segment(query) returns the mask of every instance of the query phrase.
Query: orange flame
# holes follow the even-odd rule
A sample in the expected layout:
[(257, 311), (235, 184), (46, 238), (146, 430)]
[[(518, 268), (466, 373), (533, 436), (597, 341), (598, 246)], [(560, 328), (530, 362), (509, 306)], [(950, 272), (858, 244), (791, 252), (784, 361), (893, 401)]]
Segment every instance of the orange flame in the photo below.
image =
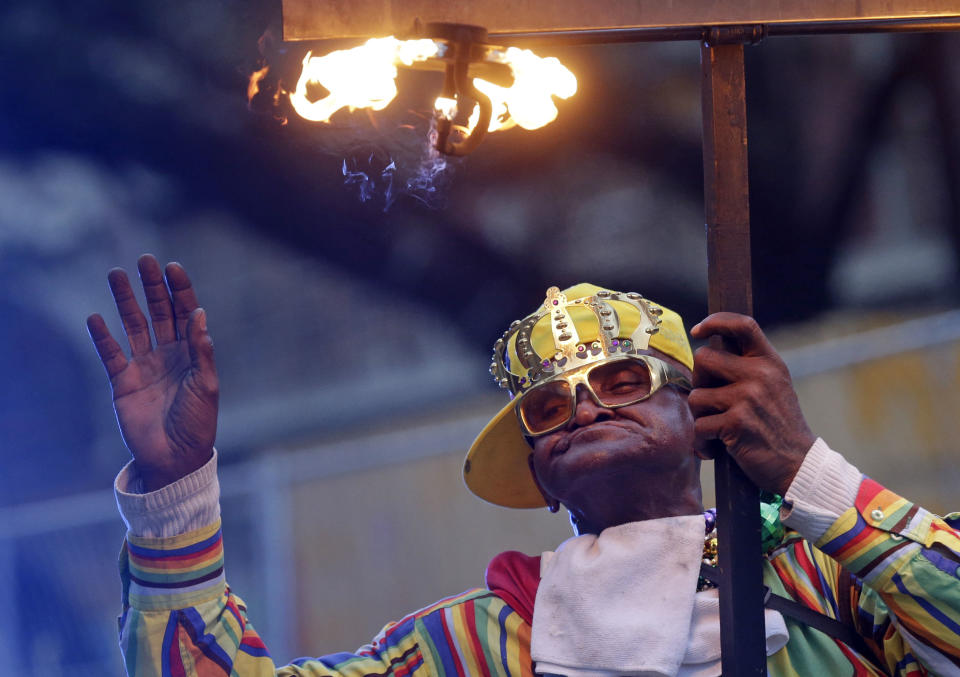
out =
[[(401, 41), (391, 37), (370, 39), (365, 44), (355, 48), (335, 51), (323, 56), (315, 57), (309, 51), (303, 61), (303, 69), (295, 89), (290, 95), (291, 103), (298, 114), (311, 121), (328, 122), (335, 112), (345, 107), (352, 111), (358, 108), (368, 108), (376, 111), (385, 108), (397, 94), (396, 80), (398, 64), (409, 65), (417, 61), (423, 61), (437, 53), (438, 47), (434, 41), (427, 39)], [(320, 84), (330, 93), (325, 97), (311, 101), (306, 94), (309, 84)]]
[[(508, 89), (478, 78), (474, 78), (474, 87), (490, 98), (493, 108), (493, 113), (488, 131), (499, 131), (518, 126), (530, 130), (541, 128), (556, 119), (558, 111), (552, 97), (567, 99), (576, 93), (578, 84), (575, 75), (554, 57), (541, 58), (530, 50), (511, 47), (497, 54), (499, 59), (509, 65), (514, 76), (514, 83)], [(478, 122), (479, 110), (475, 108), (468, 123), (468, 129), (472, 130)]]
[(248, 102), (252, 100), (259, 92), (259, 82), (269, 73), (269, 66), (264, 66), (263, 68), (252, 73), (248, 82), (247, 97), (248, 95)]
[[(295, 89), (290, 95), (291, 103), (299, 115), (311, 121), (328, 122), (333, 114), (342, 108), (382, 110), (396, 97), (397, 66), (426, 60), (438, 54), (440, 46), (431, 39), (403, 40), (388, 37), (368, 40), (365, 44), (355, 48), (335, 51), (323, 56), (314, 56), (309, 51), (303, 59), (303, 69)], [(576, 77), (554, 57), (542, 58), (529, 50), (510, 47), (491, 52), (488, 58), (507, 64), (513, 73), (514, 83), (509, 87), (502, 87), (480, 78), (474, 78), (473, 85), (492, 100), (493, 111), (489, 131), (505, 130), (517, 126), (530, 130), (546, 126), (559, 114), (553, 98), (567, 99), (575, 94), (578, 86)], [(452, 120), (456, 114), (457, 100), (439, 96), (435, 103), (437, 115)], [(319, 99), (308, 99), (308, 86), (320, 84), (330, 93)], [(257, 83), (266, 74), (264, 69), (251, 76), (250, 91), (255, 95)], [(479, 109), (475, 108), (468, 122), (467, 134), (475, 127), (479, 118)]]

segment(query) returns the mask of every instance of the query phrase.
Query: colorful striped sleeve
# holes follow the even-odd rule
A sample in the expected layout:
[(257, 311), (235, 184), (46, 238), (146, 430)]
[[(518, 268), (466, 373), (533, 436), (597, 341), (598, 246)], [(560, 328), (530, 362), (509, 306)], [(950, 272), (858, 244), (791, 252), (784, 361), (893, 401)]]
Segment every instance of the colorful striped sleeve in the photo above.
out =
[(386, 626), (372, 642), (351, 653), (340, 653), (314, 658), (302, 658), (278, 669), (250, 621), (243, 601), (231, 591), (224, 578), (222, 534), (218, 523), (171, 538), (143, 538), (128, 534), (119, 562), (123, 587), (123, 612), (119, 620), (121, 646), (128, 676), (200, 677), (217, 676), (264, 677), (271, 675), (320, 677), (427, 676), (533, 677), (533, 664), (529, 654), (530, 626), (509, 605), (487, 590), (477, 589), (441, 601)]
[[(863, 477), (855, 503), (820, 538), (815, 546), (854, 576), (848, 599), (836, 603), (852, 605), (854, 626), (875, 644), (892, 674), (925, 674), (905, 670), (905, 662), (917, 661), (932, 674), (960, 674), (960, 533), (944, 520), (895, 494), (869, 478)], [(829, 563), (823, 562), (823, 568), (829, 570)], [(836, 579), (842, 571), (831, 573)]]

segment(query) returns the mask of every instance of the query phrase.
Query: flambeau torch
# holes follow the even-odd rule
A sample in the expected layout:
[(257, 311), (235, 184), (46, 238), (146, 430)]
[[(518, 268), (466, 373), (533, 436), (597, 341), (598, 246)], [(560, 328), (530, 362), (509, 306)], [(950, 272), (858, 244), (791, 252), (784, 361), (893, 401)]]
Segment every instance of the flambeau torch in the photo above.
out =
[[(422, 0), (326, 0), (283, 0), (285, 40), (299, 40), (388, 34), (403, 26), (419, 25), (419, 16), (486, 26), (497, 39), (554, 44), (606, 44), (624, 42), (695, 40), (701, 43), (705, 207), (708, 247), (709, 304), (711, 312), (725, 310), (752, 313), (747, 165), (744, 47), (767, 36), (960, 30), (960, 0), (830, 0), (746, 2), (739, 0), (590, 0), (531, 0), (521, 3), (484, 0), (456, 3)], [(438, 150), (459, 155), (474, 149), (484, 133), (516, 124), (533, 130), (556, 117), (552, 96), (565, 98), (576, 92), (576, 80), (554, 59), (546, 70), (560, 83), (547, 94), (533, 87), (542, 83), (539, 71), (526, 83), (529, 51), (484, 46), (487, 32), (469, 25), (427, 24), (422, 38), (432, 42), (437, 50), (403, 65), (442, 68), (447, 75), (441, 97), (437, 99)], [(719, 549), (722, 674), (759, 677), (765, 674), (758, 491), (724, 452), (716, 465)], [(485, 80), (479, 71), (498, 64), (508, 64), (513, 80), (512, 86), (492, 75)], [(525, 118), (527, 96), (538, 102), (537, 115)], [(471, 105), (467, 124), (459, 124)]]

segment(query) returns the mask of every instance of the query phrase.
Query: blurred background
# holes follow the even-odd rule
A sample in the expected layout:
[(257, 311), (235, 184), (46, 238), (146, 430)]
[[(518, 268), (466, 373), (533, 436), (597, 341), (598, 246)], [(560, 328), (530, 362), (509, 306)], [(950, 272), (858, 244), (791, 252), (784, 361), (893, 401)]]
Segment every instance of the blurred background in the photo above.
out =
[[(551, 550), (571, 533), (564, 517), (491, 507), (470, 496), (459, 479), (461, 455), (504, 398), (487, 374), (491, 345), (508, 323), (533, 310), (547, 287), (585, 280), (646, 295), (680, 311), (691, 324), (706, 313), (706, 279), (702, 200), (698, 46), (690, 43), (538, 49), (558, 57), (579, 77), (579, 91), (544, 130), (495, 133), (470, 157), (433, 168), (428, 182), (400, 181), (422, 168), (426, 141), (417, 129), (438, 83), (428, 74), (402, 75), (400, 97), (382, 115), (339, 115), (330, 128), (307, 123), (247, 101), (247, 81), (266, 53), (280, 76), (302, 58), (306, 45), (280, 43), (278, 0), (89, 3), (7, 0), (0, 9), (0, 50), (5, 90), (0, 106), (0, 581), (0, 674), (120, 675), (116, 558), (124, 531), (109, 487), (127, 456), (113, 419), (108, 383), (83, 327), (86, 315), (99, 310), (120, 336), (104, 273), (117, 264), (132, 270), (140, 252), (183, 263), (193, 278), (215, 339), (222, 386), (221, 453), (227, 573), (277, 660), (357, 648), (389, 621), (447, 595), (481, 584), (488, 559), (503, 550)], [(956, 510), (960, 301), (960, 35), (777, 38), (747, 50), (755, 313), (791, 366), (811, 427), (870, 475), (935, 512)]]

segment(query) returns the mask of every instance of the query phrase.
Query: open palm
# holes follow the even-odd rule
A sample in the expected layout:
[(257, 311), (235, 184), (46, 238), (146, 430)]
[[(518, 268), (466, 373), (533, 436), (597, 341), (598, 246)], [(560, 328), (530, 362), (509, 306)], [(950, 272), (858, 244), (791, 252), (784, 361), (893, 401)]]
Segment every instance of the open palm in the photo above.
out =
[(147, 491), (157, 489), (194, 471), (210, 459), (215, 438), (218, 398), (218, 382), (213, 355), (213, 345), (207, 330), (205, 312), (199, 307), (189, 277), (179, 264), (169, 263), (163, 272), (154, 256), (144, 255), (137, 262), (157, 345), (152, 342), (148, 323), (136, 300), (126, 272), (121, 269), (110, 270), (108, 279), (130, 346), (129, 360), (99, 314), (91, 315), (87, 321), (88, 329), (111, 383), (115, 411), (123, 438), (134, 459)]

